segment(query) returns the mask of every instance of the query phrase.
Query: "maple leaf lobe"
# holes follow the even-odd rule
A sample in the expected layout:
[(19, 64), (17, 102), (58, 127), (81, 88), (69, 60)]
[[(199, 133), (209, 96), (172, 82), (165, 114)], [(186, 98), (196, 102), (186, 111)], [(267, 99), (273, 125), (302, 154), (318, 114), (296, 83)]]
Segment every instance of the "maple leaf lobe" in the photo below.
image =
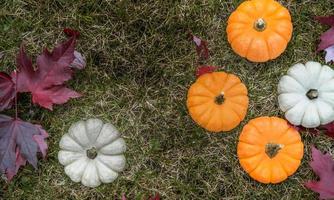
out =
[(334, 161), (331, 156), (332, 155), (326, 154), (322, 154), (319, 150), (314, 147), (312, 147), (312, 160), (310, 163), (310, 165), (314, 172), (319, 176), (320, 180), (318, 181), (310, 181), (306, 183), (305, 184), (306, 187), (320, 194), (320, 199), (333, 199), (334, 197)]
[(13, 103), (13, 101), (16, 95), (15, 89), (15, 85), (11, 78), (8, 74), (1, 72), (0, 73), (0, 111), (7, 109), (11, 107)]
[(197, 78), (201, 76), (202, 75), (206, 74), (207, 73), (211, 73), (217, 70), (217, 67), (213, 66), (201, 66), (197, 68), (196, 72), (196, 76)]

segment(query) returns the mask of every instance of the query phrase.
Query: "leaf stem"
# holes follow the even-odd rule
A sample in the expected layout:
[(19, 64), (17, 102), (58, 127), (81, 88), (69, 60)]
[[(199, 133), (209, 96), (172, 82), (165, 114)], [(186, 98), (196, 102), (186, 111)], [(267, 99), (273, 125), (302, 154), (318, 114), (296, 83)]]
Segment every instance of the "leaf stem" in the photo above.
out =
[(15, 120), (18, 119), (18, 113), (17, 98), (18, 94), (17, 89), (17, 85), (18, 79), (17, 81), (18, 77), (16, 69), (15, 71)]

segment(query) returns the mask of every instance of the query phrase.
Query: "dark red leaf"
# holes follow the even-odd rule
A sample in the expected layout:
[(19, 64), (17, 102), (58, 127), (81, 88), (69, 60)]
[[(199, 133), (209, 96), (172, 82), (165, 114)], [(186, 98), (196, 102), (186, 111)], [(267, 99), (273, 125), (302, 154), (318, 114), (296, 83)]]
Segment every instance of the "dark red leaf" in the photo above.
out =
[[(37, 152), (45, 152), (47, 147), (45, 141), (40, 141), (41, 137), (45, 139), (47, 137), (47, 133), (38, 125), (34, 125), (30, 123), (23, 121), (19, 119), (14, 119), (4, 115), (0, 115), (0, 169), (4, 174), (5, 172), (10, 180), (17, 172), (20, 166), (24, 165), (26, 160), (36, 168), (37, 168)], [(37, 143), (36, 138), (39, 138), (38, 141)]]
[(334, 161), (331, 156), (330, 154), (323, 154), (318, 150), (314, 147), (312, 147), (312, 162), (310, 162), (310, 165), (315, 173), (319, 176), (320, 180), (318, 181), (310, 181), (305, 184), (306, 187), (320, 194), (320, 199), (334, 199)]
[(196, 47), (196, 51), (199, 58), (202, 59), (207, 60), (209, 58), (209, 54), (208, 45), (207, 41), (203, 40), (200, 38), (190, 33), (189, 33), (191, 40), (195, 43)]
[(64, 28), (63, 32), (68, 36), (71, 37), (76, 36), (74, 37), (79, 37), (80, 36), (80, 32), (76, 30), (68, 28)]
[(316, 128), (306, 128), (300, 125), (298, 126), (294, 125), (290, 123), (288, 124), (299, 132), (303, 131), (307, 131), (312, 134), (316, 135), (320, 134), (320, 127)]
[(23, 46), (21, 47), (20, 52), (17, 58), (17, 66), (18, 70), (17, 75), (12, 75), (13, 79), (17, 78), (17, 88), (18, 92), (31, 92), (33, 102), (45, 108), (52, 110), (53, 104), (62, 104), (66, 102), (71, 98), (81, 97), (80, 94), (67, 88), (64, 84), (67, 81), (72, 78), (72, 70), (69, 65), (74, 61), (75, 58), (74, 53), (75, 39), (74, 37), (59, 45), (50, 53), (46, 48), (43, 53), (37, 57), (37, 70), (34, 70), (31, 61), (26, 54)]
[(323, 125), (319, 128), (324, 129), (324, 133), (330, 137), (334, 138), (334, 122), (332, 122), (326, 125)]
[(11, 107), (14, 99), (16, 95), (15, 89), (15, 85), (11, 78), (8, 74), (1, 72), (0, 73), (0, 111), (7, 109)]
[(197, 68), (196, 73), (196, 77), (200, 77), (202, 75), (207, 73), (211, 73), (217, 70), (217, 67), (213, 66), (201, 66)]
[(152, 197), (149, 198), (149, 200), (160, 200), (160, 196), (159, 193), (156, 193), (156, 195)]
[(315, 17), (316, 20), (320, 22), (320, 23), (325, 25), (334, 26), (334, 15), (330, 16), (319, 16)]

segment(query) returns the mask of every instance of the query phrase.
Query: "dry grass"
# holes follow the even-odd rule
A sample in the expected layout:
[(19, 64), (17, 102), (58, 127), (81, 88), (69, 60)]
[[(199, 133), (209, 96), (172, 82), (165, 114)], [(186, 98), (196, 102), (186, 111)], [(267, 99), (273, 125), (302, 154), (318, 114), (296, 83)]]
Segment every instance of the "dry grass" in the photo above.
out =
[[(241, 0), (217, 0), (141, 1), (75, 0), (43, 1), (0, 0), (0, 51), (5, 51), (5, 58), (0, 61), (1, 71), (15, 68), (15, 56), (22, 40), (26, 44), (30, 55), (37, 55), (46, 44), (49, 48), (65, 38), (61, 32), (63, 27), (72, 27), (78, 29), (81, 33), (78, 49), (87, 57), (88, 65), (86, 69), (78, 73), (70, 83), (73, 88), (85, 94), (83, 98), (71, 101), (65, 105), (59, 106), (52, 112), (31, 105), (29, 98), (23, 95), (20, 107), (20, 115), (23, 119), (41, 123), (50, 134), (49, 142), (49, 153), (47, 159), (40, 161), (38, 170), (34, 170), (31, 166), (24, 167), (10, 184), (0, 180), (0, 195), (5, 199), (112, 199), (124, 193), (131, 199), (140, 199), (158, 191), (165, 199), (316, 199), (317, 195), (303, 187), (303, 182), (314, 177), (309, 165), (311, 143), (325, 151), (334, 151), (333, 141), (325, 137), (313, 137), (306, 133), (302, 135), (306, 146), (304, 160), (297, 173), (281, 184), (275, 185), (263, 185), (252, 180), (240, 167), (236, 154), (237, 138), (242, 126), (250, 119), (263, 115), (282, 116), (278, 108), (276, 89), (279, 78), (283, 75), (292, 64), (309, 60), (324, 61), (323, 56), (315, 54), (315, 46), (318, 36), (326, 29), (312, 20), (314, 15), (328, 15), (333, 13), (334, 3), (330, 0), (283, 1), (292, 13), (294, 24), (294, 36), (286, 52), (277, 60), (263, 64), (251, 63), (235, 55), (227, 42), (225, 30), (227, 18), (232, 11), (240, 4)], [(195, 79), (194, 74), (196, 57), (193, 45), (186, 38), (187, 29), (208, 40), (211, 52), (210, 64), (220, 66), (222, 70), (235, 73), (246, 83), (250, 94), (250, 106), (247, 118), (239, 127), (229, 133), (211, 135), (196, 125), (190, 118), (185, 105), (187, 89)], [(92, 190), (70, 181), (65, 175), (62, 166), (57, 162), (58, 142), (72, 123), (80, 118), (98, 117), (110, 122), (120, 129), (128, 144), (127, 161), (127, 169), (116, 182)]]

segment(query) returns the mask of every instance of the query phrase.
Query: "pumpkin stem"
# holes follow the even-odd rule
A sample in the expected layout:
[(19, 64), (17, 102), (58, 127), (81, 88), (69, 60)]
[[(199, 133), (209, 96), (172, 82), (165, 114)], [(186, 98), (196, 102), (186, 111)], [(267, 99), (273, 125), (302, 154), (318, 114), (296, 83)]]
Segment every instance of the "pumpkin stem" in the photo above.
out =
[(318, 98), (318, 94), (319, 96), (318, 91), (319, 90), (314, 89), (310, 89), (306, 94), (307, 97), (311, 100)]
[(86, 150), (87, 157), (91, 159), (95, 159), (96, 158), (98, 153), (97, 154), (97, 149), (95, 147), (91, 147), (93, 148)]
[(224, 95), (223, 91), (220, 95), (216, 96), (215, 101), (216, 104), (220, 105), (224, 103), (225, 97), (224, 99)]
[(283, 148), (283, 145), (282, 144), (268, 143), (267, 145), (266, 143), (265, 150), (266, 154), (271, 158), (275, 157), (279, 151)]
[(254, 23), (254, 28), (256, 31), (261, 32), (265, 30), (266, 28), (266, 23), (264, 19), (262, 18), (257, 19)]

